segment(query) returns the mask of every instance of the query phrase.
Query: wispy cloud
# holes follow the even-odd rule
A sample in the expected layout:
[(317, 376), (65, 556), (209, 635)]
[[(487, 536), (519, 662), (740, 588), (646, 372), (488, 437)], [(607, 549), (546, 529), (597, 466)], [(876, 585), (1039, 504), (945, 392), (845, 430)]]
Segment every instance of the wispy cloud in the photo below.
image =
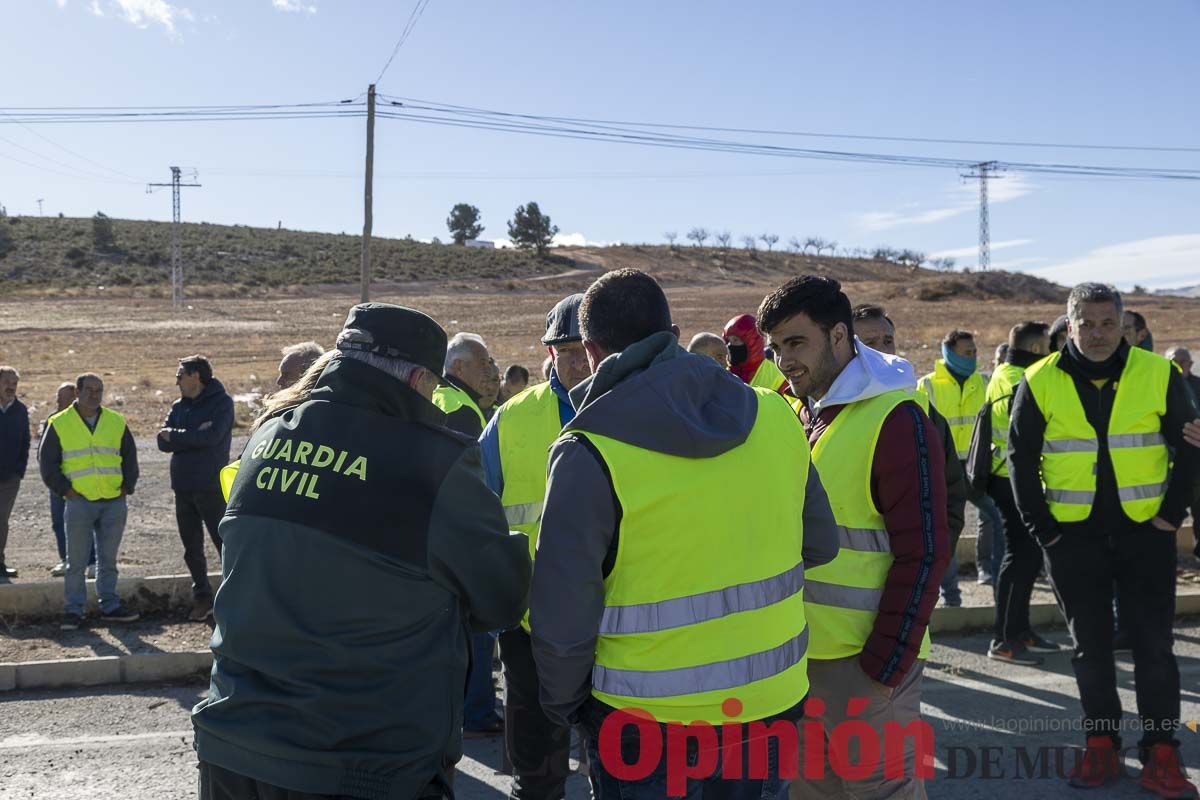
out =
[[(146, 29), (153, 25), (161, 26), (171, 38), (178, 38), (177, 21), (194, 21), (194, 16), (188, 8), (173, 4), (167, 0), (87, 0), (85, 7), (90, 14), (97, 17), (111, 16), (122, 19), (139, 28)], [(59, 9), (67, 7), (67, 0), (54, 0)]]
[(275, 9), (283, 12), (292, 13), (301, 13), (314, 14), (318, 11), (316, 4), (311, 2), (304, 2), (301, 0), (272, 0), (272, 4)]
[[(976, 184), (962, 184), (948, 192), (951, 202), (945, 206), (921, 211), (911, 211), (915, 204), (906, 204), (901, 211), (874, 211), (861, 214), (857, 221), (860, 227), (868, 231), (879, 231), (902, 227), (938, 223), (977, 210), (978, 206), (978, 189)], [(1029, 194), (1035, 188), (1020, 173), (1002, 175), (989, 185), (989, 203), (1003, 203)]]
[(92, 14), (98, 17), (103, 17), (104, 13), (100, 4), (100, 0), (91, 0), (89, 9)]
[[(930, 258), (962, 258), (976, 255), (978, 252), (978, 244), (970, 246), (939, 251), (930, 254)], [(1034, 239), (1014, 239), (995, 242), (990, 243), (991, 250), (1001, 250), (1026, 245), (1034, 242)]]
[[(597, 241), (589, 240), (583, 233), (577, 233), (559, 234), (555, 235), (551, 242), (550, 247), (602, 247), (617, 246), (622, 243), (618, 241)], [(516, 247), (509, 238), (499, 237), (493, 241), (497, 248), (505, 249)]]
[(1152, 288), (1161, 288), (1200, 283), (1200, 233), (1160, 236), (1103, 246), (1075, 259), (1031, 270), (1045, 277), (1069, 285), (1088, 280), (1098, 280), (1112, 283), (1121, 288), (1129, 288), (1135, 283)]

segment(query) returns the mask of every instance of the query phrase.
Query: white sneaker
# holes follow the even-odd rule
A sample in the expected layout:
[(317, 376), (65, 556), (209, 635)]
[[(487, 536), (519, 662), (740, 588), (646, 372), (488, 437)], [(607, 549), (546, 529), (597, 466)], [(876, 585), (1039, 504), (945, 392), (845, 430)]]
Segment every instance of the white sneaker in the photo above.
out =
[(65, 562), (59, 562), (57, 565), (51, 568), (50, 573), (53, 577), (63, 577), (66, 572), (66, 567)]
[(96, 579), (96, 565), (91, 563), (86, 569), (86, 577), (89, 579)]

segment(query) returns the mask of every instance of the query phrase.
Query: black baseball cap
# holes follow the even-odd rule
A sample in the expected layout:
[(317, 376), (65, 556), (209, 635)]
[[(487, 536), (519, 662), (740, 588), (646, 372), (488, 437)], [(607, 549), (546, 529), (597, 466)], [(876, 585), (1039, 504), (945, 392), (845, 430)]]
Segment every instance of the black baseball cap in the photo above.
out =
[(337, 348), (365, 351), (392, 358), (402, 359), (425, 368), (444, 381), (443, 370), (447, 347), (447, 335), (443, 328), (429, 316), (417, 310), (397, 305), (381, 303), (362, 303), (351, 308), (343, 328), (360, 330), (370, 335), (370, 341), (342, 341)]
[(580, 293), (568, 296), (555, 305), (547, 314), (546, 323), (546, 331), (540, 342), (546, 345), (553, 345), (582, 340), (580, 331), (578, 314), (584, 295)]

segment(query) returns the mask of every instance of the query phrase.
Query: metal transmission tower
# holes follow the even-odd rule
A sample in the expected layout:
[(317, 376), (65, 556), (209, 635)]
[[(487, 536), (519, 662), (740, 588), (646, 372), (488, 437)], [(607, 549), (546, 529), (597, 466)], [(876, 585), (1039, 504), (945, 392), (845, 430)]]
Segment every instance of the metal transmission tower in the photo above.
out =
[[(181, 167), (171, 166), (172, 178), (171, 183), (152, 183), (147, 185), (147, 193), (151, 192), (157, 187), (171, 187), (172, 194), (173, 217), (171, 235), (171, 286), (172, 308), (177, 309), (181, 307), (183, 302), (183, 269), (181, 255), (181, 214), (180, 189), (184, 187), (201, 187), (199, 183), (181, 183)], [(192, 170), (192, 179), (196, 179), (196, 171)]]
[(1003, 177), (995, 174), (1001, 169), (996, 161), (975, 163), (973, 172), (961, 174), (963, 178), (978, 179), (980, 188), (979, 247), (979, 256), (978, 269), (982, 271), (990, 270), (990, 230), (988, 200), (988, 180)]

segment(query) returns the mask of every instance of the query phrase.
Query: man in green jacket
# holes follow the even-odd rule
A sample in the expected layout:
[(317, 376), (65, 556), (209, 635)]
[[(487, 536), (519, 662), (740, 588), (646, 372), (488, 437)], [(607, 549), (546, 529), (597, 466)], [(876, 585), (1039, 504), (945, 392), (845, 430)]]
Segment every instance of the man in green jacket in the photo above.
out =
[(446, 334), (432, 319), (414, 310), (383, 304), (354, 306), (337, 341), (336, 351), (307, 400), (260, 423), (244, 449), (220, 531), (224, 544), (224, 581), (215, 599), (214, 664), (209, 694), (193, 711), (202, 800), (235, 800), (282, 796), (281, 791), (356, 798), (447, 797), (451, 770), (461, 755), (463, 692), (469, 665), (469, 633), (514, 626), (524, 613), (531, 569), (524, 535), (510, 535), (499, 501), (482, 480), (478, 445), (444, 427), (444, 417), (430, 402), (445, 356)]

